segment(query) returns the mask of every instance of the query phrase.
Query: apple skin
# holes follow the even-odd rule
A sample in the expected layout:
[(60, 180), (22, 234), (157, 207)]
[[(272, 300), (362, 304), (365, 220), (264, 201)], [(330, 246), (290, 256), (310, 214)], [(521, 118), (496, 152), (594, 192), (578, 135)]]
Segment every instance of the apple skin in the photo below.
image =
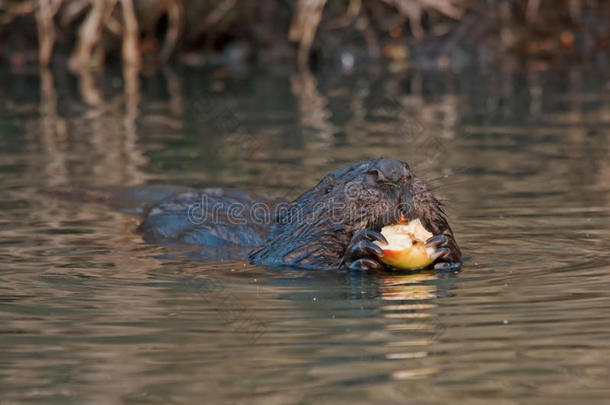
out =
[(425, 246), (425, 241), (433, 236), (422, 224), (418, 218), (410, 221), (402, 221), (396, 224), (385, 226), (381, 229), (381, 233), (387, 239), (388, 243), (375, 242), (382, 250), (385, 255), (379, 259), (385, 264), (400, 269), (412, 270), (427, 267), (434, 261), (431, 257), (435, 250), (434, 248)]
[(379, 259), (385, 264), (396, 268), (409, 270), (428, 267), (433, 261), (423, 243), (416, 242), (410, 247), (400, 250), (391, 250), (382, 248), (384, 256)]

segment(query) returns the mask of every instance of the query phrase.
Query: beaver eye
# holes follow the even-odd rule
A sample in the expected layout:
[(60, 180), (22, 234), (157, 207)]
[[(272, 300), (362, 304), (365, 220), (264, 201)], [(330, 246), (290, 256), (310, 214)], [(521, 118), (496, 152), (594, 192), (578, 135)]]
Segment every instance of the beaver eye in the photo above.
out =
[(387, 180), (384, 175), (377, 170), (373, 169), (367, 172), (366, 177), (368, 182), (372, 184), (381, 183), (386, 182)]
[(367, 180), (370, 184), (377, 185), (382, 185), (389, 186), (397, 188), (399, 188), (399, 185), (395, 183), (390, 181), (386, 178), (384, 174), (376, 170), (371, 170), (367, 172)]
[(332, 192), (334, 188), (335, 184), (335, 183), (332, 179), (328, 179), (323, 186), (323, 188), (322, 189), (324, 194), (328, 194)]

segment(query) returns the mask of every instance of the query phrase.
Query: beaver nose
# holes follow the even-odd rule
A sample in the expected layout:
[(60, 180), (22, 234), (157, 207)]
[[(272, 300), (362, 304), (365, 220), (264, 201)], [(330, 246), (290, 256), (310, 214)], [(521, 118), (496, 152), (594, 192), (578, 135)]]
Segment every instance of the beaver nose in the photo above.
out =
[(388, 158), (381, 158), (375, 163), (374, 168), (377, 173), (377, 180), (387, 182), (399, 182), (400, 179), (408, 175), (408, 166), (403, 162), (394, 159)]

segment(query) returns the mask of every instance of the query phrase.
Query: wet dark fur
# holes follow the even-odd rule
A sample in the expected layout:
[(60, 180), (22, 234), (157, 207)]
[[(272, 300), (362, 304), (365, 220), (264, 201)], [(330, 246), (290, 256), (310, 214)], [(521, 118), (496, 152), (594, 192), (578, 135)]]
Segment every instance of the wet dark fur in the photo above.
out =
[[(402, 215), (406, 219), (420, 218), (423, 224), (432, 234), (450, 236), (450, 261), (460, 262), (460, 253), (440, 203), (431, 193), (424, 181), (414, 176), (406, 163), (391, 159), (384, 158), (359, 162), (332, 172), (292, 203), (264, 195), (216, 189), (210, 189), (180, 193), (165, 199), (151, 209), (140, 227), (147, 240), (154, 242), (200, 245), (205, 248), (201, 255), (216, 258), (225, 256), (208, 252), (226, 252), (228, 256), (247, 256), (252, 263), (275, 266), (283, 265), (310, 268), (337, 268), (341, 266), (344, 254), (355, 232), (362, 229), (379, 230), (385, 225), (398, 222)], [(209, 213), (213, 210), (215, 214), (194, 222), (187, 212), (194, 205)]]

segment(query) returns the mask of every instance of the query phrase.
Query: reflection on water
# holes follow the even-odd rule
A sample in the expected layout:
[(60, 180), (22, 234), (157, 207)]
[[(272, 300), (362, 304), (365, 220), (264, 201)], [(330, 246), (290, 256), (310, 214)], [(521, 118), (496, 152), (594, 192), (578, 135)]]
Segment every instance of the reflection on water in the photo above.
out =
[[(381, 299), (396, 302), (397, 304), (382, 305), (383, 316), (387, 319), (398, 320), (398, 323), (388, 323), (387, 327), (389, 331), (409, 331), (403, 340), (397, 339), (392, 341), (388, 346), (396, 348), (397, 352), (387, 352), (385, 358), (391, 360), (404, 360), (428, 357), (428, 351), (424, 350), (416, 351), (408, 350), (409, 347), (416, 345), (424, 349), (430, 347), (443, 335), (443, 325), (434, 311), (438, 307), (434, 300), (437, 296), (437, 285), (430, 283), (438, 278), (431, 272), (423, 272), (418, 274), (389, 276), (382, 280)], [(405, 369), (392, 372), (392, 377), (399, 380), (404, 379), (419, 378), (436, 373), (439, 369), (428, 367), (414, 369), (410, 363), (405, 363)]]
[[(604, 403), (610, 395), (610, 321), (607, 316), (610, 305), (610, 202), (610, 80), (606, 69), (589, 68), (542, 72), (477, 71), (460, 73), (410, 72), (390, 74), (374, 70), (351, 74), (296, 72), (272, 75), (245, 71), (163, 71), (153, 76), (137, 76), (135, 71), (97, 75), (84, 71), (73, 76), (44, 70), (38, 75), (1, 75), (0, 136), (0, 343), (0, 394), (6, 403), (89, 403), (156, 402), (263, 403), (429, 403), (463, 401), (467, 403), (520, 403), (550, 401)], [(113, 211), (103, 191), (91, 202), (64, 201), (42, 191), (65, 183), (104, 186), (159, 184), (238, 187), (294, 197), (341, 164), (382, 155), (408, 160), (419, 174), (429, 179), (446, 204), (456, 236), (468, 258), (463, 273), (368, 274), (259, 268), (240, 261), (205, 264), (167, 258), (172, 248), (145, 244), (135, 231), (139, 217)]]

